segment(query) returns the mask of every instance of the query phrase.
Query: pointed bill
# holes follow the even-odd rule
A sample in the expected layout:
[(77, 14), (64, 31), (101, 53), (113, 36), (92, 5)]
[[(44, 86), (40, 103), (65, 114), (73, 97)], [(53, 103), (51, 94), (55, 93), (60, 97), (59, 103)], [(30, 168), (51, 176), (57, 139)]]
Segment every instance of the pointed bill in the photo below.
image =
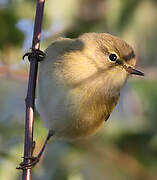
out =
[(130, 67), (127, 67), (126, 71), (131, 74), (142, 76), (144, 76), (144, 73), (140, 71), (133, 68), (134, 67), (128, 66)]

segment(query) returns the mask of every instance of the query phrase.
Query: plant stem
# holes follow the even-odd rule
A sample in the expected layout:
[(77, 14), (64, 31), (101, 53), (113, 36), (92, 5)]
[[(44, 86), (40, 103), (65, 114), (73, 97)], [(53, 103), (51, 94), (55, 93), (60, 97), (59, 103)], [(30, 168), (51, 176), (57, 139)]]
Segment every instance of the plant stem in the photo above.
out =
[[(38, 68), (38, 61), (36, 57), (30, 56), (30, 68), (28, 85), (27, 94), (25, 102), (26, 106), (26, 112), (25, 127), (25, 131), (24, 150), (24, 163), (29, 163), (32, 161), (33, 147), (33, 136), (34, 116), (34, 109), (35, 93), (37, 76)], [(37, 0), (36, 12), (35, 21), (33, 38), (32, 45), (32, 50), (35, 50), (40, 48), (41, 29), (42, 23), (43, 13), (45, 0)], [(22, 180), (31, 180), (31, 168), (29, 169), (23, 169), (23, 171)]]

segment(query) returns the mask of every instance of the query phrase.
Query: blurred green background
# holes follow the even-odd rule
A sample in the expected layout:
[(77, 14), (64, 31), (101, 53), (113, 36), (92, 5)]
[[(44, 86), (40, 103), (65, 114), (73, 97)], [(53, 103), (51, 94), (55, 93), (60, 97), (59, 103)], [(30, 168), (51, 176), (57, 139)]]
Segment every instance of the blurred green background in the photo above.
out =
[[(60, 140), (53, 140), (48, 146), (45, 154), (40, 162), (32, 171), (32, 179), (35, 180), (122, 180), (157, 180), (157, 52), (156, 48), (157, 44), (157, 0), (50, 0), (46, 0), (44, 15), (41, 48), (44, 50), (57, 36), (72, 37), (76, 37), (85, 32), (108, 32), (120, 37), (128, 42), (134, 47), (137, 57), (137, 67), (146, 73), (144, 78), (132, 77), (122, 91), (120, 101), (113, 113), (100, 132), (94, 136), (86, 139), (73, 142), (67, 142)], [(22, 61), (21, 56), (31, 47), (36, 0), (0, 0), (0, 180), (16, 180), (21, 179), (21, 172), (15, 169), (22, 160), (24, 135), (25, 107), (24, 101), (26, 94), (29, 65), (28, 60)], [(47, 134), (47, 130), (43, 126), (38, 114), (36, 112), (35, 119), (35, 128), (34, 137), (37, 143), (35, 153), (39, 152), (41, 146)]]

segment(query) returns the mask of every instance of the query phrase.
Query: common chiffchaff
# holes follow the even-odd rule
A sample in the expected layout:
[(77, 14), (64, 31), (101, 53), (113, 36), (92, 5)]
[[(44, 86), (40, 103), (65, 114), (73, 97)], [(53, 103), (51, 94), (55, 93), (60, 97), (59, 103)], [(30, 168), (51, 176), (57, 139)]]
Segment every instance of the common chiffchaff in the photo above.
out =
[(134, 52), (131, 46), (124, 41), (112, 35), (104, 33), (86, 33), (76, 39), (60, 38), (53, 42), (45, 51), (46, 55), (45, 59), (40, 64), (38, 89), (37, 108), (45, 125), (50, 131), (54, 131), (55, 136), (68, 139), (73, 139), (87, 136), (96, 133), (101, 128), (103, 124), (109, 117), (113, 109), (119, 100), (120, 92), (130, 74), (133, 74), (143, 76), (144, 74), (134, 68), (136, 61)]

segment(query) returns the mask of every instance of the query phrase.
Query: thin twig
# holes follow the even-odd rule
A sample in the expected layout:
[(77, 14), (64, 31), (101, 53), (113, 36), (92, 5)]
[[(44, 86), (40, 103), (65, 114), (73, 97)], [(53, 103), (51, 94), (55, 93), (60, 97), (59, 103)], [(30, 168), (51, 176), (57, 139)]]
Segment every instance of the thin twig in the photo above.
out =
[[(33, 135), (34, 115), (34, 107), (35, 95), (36, 83), (38, 67), (38, 60), (36, 56), (30, 56), (30, 68), (29, 77), (27, 94), (25, 102), (26, 104), (26, 112), (25, 129), (24, 156), (24, 162), (22, 162), (28, 164), (32, 162), (33, 147)], [(36, 14), (35, 21), (33, 38), (32, 45), (32, 51), (40, 48), (40, 44), (41, 30), (43, 13), (45, 0), (37, 0)], [(27, 168), (29, 169), (23, 169), (23, 171), (22, 180), (30, 180), (31, 178), (31, 168)]]

